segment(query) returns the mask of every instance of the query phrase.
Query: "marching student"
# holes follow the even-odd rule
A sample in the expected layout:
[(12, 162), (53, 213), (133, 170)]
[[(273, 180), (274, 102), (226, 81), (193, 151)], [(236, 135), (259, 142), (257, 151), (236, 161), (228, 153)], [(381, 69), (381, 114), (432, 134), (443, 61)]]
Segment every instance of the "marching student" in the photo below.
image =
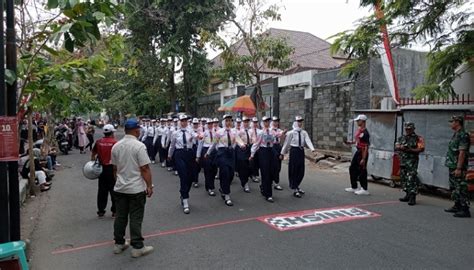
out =
[(148, 120), (147, 122), (148, 124), (145, 130), (144, 140), (143, 140), (147, 149), (147, 153), (150, 159), (152, 164), (155, 164), (154, 142), (155, 132), (155, 127), (154, 127), (156, 120), (152, 119), (154, 120)]
[[(217, 118), (213, 118), (213, 129), (214, 133), (216, 133), (222, 128), (219, 125), (219, 119)], [(217, 173), (215, 177), (215, 180), (219, 180), (219, 174)], [(218, 169), (217, 169), (218, 171), (217, 172), (220, 170)]]
[(250, 162), (249, 160), (251, 152), (251, 146), (252, 140), (250, 134), (250, 119), (244, 116), (242, 119), (243, 125), (241, 129), (237, 133), (246, 146), (245, 149), (239, 148), (241, 147), (236, 147), (236, 170), (241, 183), (242, 187), (245, 193), (250, 193), (250, 188), (248, 183), (250, 175)]
[(140, 120), (140, 133), (138, 139), (139, 141), (144, 142), (145, 138), (146, 138), (146, 134), (148, 126), (148, 119), (144, 118), (145, 119)]
[(280, 181), (280, 176), (282, 160), (279, 157), (282, 148), (281, 143), (284, 139), (287, 130), (284, 130), (280, 129), (280, 120), (277, 116), (273, 116), (272, 118), (272, 122), (270, 124), (275, 140), (274, 139), (273, 146), (274, 152), (276, 159), (276, 166), (275, 168), (276, 172), (274, 176), (273, 182), (274, 182), (273, 186), (275, 190), (279, 190), (279, 191), (283, 190), (283, 189), (279, 183)]
[[(154, 127), (155, 131), (155, 135), (153, 141), (154, 157), (156, 160), (156, 156), (158, 153), (158, 160), (159, 158), (159, 151), (161, 147), (161, 139), (162, 135), (161, 128), (161, 119), (156, 119), (155, 122), (156, 120)], [(160, 161), (159, 161), (160, 163), (162, 162)]]
[(190, 132), (187, 128), (188, 126), (188, 115), (179, 115), (179, 128), (175, 131), (174, 131), (171, 139), (169, 152), (168, 155), (168, 159), (171, 159), (174, 155), (176, 169), (177, 169), (180, 180), (180, 187), (181, 203), (185, 214), (190, 214), (189, 199), (189, 193), (193, 178), (193, 174), (195, 170), (192, 163), (195, 162), (193, 154), (193, 140), (197, 138), (198, 134)]
[(216, 136), (215, 140), (204, 157), (208, 158), (210, 153), (217, 148), (216, 163), (219, 168), (219, 175), (221, 196), (227, 206), (234, 206), (230, 196), (230, 185), (235, 173), (235, 153), (234, 149), (237, 144), (244, 149), (245, 145), (237, 134), (232, 128), (232, 115), (224, 115), (223, 119), (224, 123), (223, 128), (216, 132)]
[(193, 153), (193, 160), (192, 164), (193, 168), (193, 187), (198, 189), (199, 185), (199, 174), (201, 170), (201, 166), (200, 166), (199, 162), (196, 161), (197, 155), (197, 150), (200, 139), (199, 140), (198, 135), (203, 135), (200, 131), (199, 124), (199, 119), (195, 118), (192, 121), (192, 127), (189, 131), (196, 135), (194, 139), (193, 137), (193, 147), (192, 145)]
[[(177, 124), (178, 120), (177, 118), (173, 118), (172, 120), (171, 118), (170, 125), (168, 131), (168, 136), (167, 140), (168, 140), (167, 144), (170, 145), (171, 141), (172, 135), (177, 129)], [(175, 167), (174, 157), (172, 155), (171, 159), (167, 159), (168, 163), (167, 164), (167, 170), (170, 171), (174, 171), (174, 175), (178, 175), (178, 173)], [(168, 151), (169, 153), (169, 150)]]
[(216, 134), (213, 128), (214, 123), (213, 119), (209, 119), (207, 123), (207, 127), (203, 134), (203, 139), (199, 141), (198, 147), (196, 155), (196, 161), (199, 162), (204, 171), (205, 181), (205, 188), (209, 196), (215, 196), (215, 178), (217, 174), (217, 167), (214, 162), (216, 153), (215, 149), (209, 153), (207, 158), (203, 158), (206, 154), (213, 143), (216, 136)]
[(269, 202), (273, 203), (274, 201), (272, 194), (272, 184), (274, 179), (277, 172), (275, 168), (277, 162), (276, 157), (273, 146), (275, 139), (274, 133), (272, 131), (270, 125), (270, 117), (264, 116), (262, 119), (262, 129), (258, 131), (257, 138), (256, 142), (252, 146), (251, 151), (251, 155), (250, 160), (254, 159), (256, 153), (258, 152), (258, 158), (257, 162), (261, 172), (261, 183), (260, 187), (261, 193), (265, 198)]
[(156, 144), (158, 144), (158, 148), (159, 162), (161, 163), (161, 167), (165, 168), (165, 163), (167, 155), (167, 150), (165, 145), (166, 141), (166, 136), (167, 130), (166, 123), (166, 119), (162, 118), (160, 120), (160, 125), (157, 130), (158, 136), (157, 141), (156, 139)]
[(204, 118), (204, 117), (200, 119), (200, 123), (201, 121), (199, 128), (200, 133), (204, 133), (207, 127), (207, 118)]
[[(258, 154), (257, 152), (255, 157), (251, 162), (250, 160), (251, 171), (251, 175), (250, 176), (253, 182), (257, 183), (260, 181), (259, 178)], [(250, 131), (250, 135), (252, 140), (252, 145), (257, 142), (256, 141), (259, 129), (258, 117), (253, 117)]]
[(236, 123), (234, 128), (236, 132), (239, 132), (241, 128), (242, 124), (242, 122), (241, 118), (236, 118)]
[(315, 150), (308, 133), (302, 129), (303, 125), (303, 118), (300, 116), (296, 116), (293, 124), (293, 128), (287, 135), (285, 142), (281, 151), (280, 159), (283, 160), (285, 154), (290, 150), (288, 171), (289, 179), (289, 185), (293, 192), (293, 196), (294, 196), (300, 199), (305, 192), (299, 188), (304, 177), (305, 171), (305, 156), (304, 149), (306, 145), (314, 154)]

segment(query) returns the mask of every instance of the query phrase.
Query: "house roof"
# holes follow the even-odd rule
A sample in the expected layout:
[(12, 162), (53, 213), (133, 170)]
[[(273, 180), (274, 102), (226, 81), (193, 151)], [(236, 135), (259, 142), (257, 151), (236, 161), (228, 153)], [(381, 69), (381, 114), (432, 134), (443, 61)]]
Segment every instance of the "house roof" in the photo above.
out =
[[(271, 37), (280, 38), (285, 38), (290, 47), (294, 48), (294, 52), (290, 57), (292, 65), (289, 69), (301, 68), (306, 69), (329, 69), (341, 66), (346, 61), (342, 60), (343, 56), (337, 55), (332, 56), (330, 52), (330, 43), (310, 33), (298, 31), (270, 28), (267, 32)], [(249, 55), (249, 51), (242, 39), (231, 46), (236, 49), (239, 55)], [(214, 66), (219, 67), (223, 66), (223, 62), (219, 54), (218, 56), (211, 60)], [(263, 67), (262, 72), (275, 73), (282, 73), (278, 70), (274, 70)]]

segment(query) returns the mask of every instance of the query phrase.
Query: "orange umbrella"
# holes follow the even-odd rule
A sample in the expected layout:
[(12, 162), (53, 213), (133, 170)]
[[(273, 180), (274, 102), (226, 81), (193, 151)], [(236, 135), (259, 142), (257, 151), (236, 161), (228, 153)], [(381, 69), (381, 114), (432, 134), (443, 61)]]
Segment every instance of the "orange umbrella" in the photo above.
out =
[[(218, 111), (225, 111), (242, 112), (248, 115), (254, 115), (256, 112), (256, 107), (254, 103), (249, 95), (244, 95), (230, 100), (225, 103), (225, 104), (218, 108)], [(259, 106), (264, 110), (270, 109), (269, 108), (269, 106), (265, 103), (264, 103)]]

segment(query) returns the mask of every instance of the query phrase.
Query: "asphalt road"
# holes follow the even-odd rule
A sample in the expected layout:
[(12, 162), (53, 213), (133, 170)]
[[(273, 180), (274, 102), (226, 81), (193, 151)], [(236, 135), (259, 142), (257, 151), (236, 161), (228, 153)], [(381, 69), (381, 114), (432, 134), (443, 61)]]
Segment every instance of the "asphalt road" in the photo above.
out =
[[(208, 197), (203, 187), (203, 175), (200, 176), (201, 186), (190, 193), (191, 214), (183, 215), (179, 201), (179, 179), (156, 164), (152, 166), (155, 194), (147, 202), (143, 229), (146, 244), (154, 246), (156, 252), (138, 259), (132, 259), (129, 250), (119, 255), (113, 255), (113, 220), (108, 211), (104, 220), (96, 217), (96, 203), (97, 181), (86, 180), (82, 175), (82, 165), (88, 160), (89, 155), (81, 155), (75, 150), (69, 155), (58, 158), (64, 167), (56, 173), (51, 191), (41, 194), (43, 203), (38, 206), (39, 219), (32, 238), (31, 261), (32, 269), (252, 269), (474, 269), (474, 219), (456, 219), (442, 210), (452, 204), (447, 199), (425, 196), (418, 196), (418, 205), (412, 207), (398, 201), (399, 191), (383, 185), (369, 184), (370, 196), (360, 197), (343, 191), (348, 185), (348, 174), (337, 174), (308, 167), (302, 187), (307, 193), (302, 199), (293, 198), (287, 184), (287, 165), (283, 166), (281, 176), (285, 191), (274, 191), (275, 204), (265, 202), (258, 192), (258, 184), (251, 183), (252, 193), (248, 195), (242, 191), (236, 178), (231, 188), (234, 207), (227, 207), (219, 197)], [(352, 219), (356, 214), (331, 219), (324, 215), (327, 222), (291, 230), (280, 231), (261, 221), (266, 216), (289, 213), (287, 221), (296, 220), (291, 213), (297, 211), (341, 207), (358, 209), (371, 212), (362, 219)], [(310, 221), (301, 221), (293, 223), (309, 225)]]

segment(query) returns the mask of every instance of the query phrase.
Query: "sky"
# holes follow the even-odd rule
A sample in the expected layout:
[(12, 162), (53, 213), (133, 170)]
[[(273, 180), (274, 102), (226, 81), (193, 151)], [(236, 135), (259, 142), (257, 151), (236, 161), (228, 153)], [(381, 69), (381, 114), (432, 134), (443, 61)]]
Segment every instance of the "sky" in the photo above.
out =
[[(269, 22), (268, 27), (308, 32), (323, 39), (326, 39), (339, 32), (355, 28), (355, 22), (367, 15), (371, 15), (373, 11), (368, 8), (359, 8), (360, 0), (267, 0), (267, 4), (278, 4), (280, 7), (281, 21)], [(213, 51), (209, 48), (208, 52), (210, 58), (216, 56), (218, 52)]]

